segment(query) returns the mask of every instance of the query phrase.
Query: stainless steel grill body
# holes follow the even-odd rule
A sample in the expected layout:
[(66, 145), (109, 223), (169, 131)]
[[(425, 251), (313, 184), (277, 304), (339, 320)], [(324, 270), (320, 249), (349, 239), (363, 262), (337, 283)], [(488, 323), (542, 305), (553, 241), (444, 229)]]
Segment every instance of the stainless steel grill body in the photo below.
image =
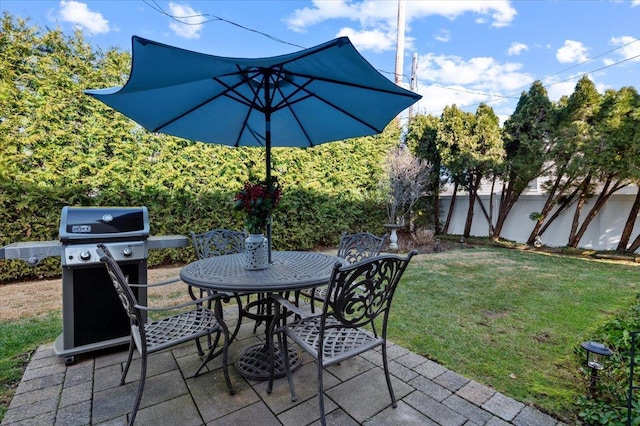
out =
[[(62, 269), (63, 321), (63, 331), (54, 344), (56, 354), (64, 356), (67, 363), (74, 363), (75, 355), (129, 343), (129, 323), (105, 268), (101, 263), (96, 252), (96, 245), (100, 242), (107, 246), (116, 259), (131, 283), (147, 282), (147, 262), (149, 250), (184, 247), (190, 245), (190, 239), (181, 235), (149, 236), (149, 215), (146, 207), (63, 207), (59, 227), (59, 240), (46, 241), (16, 242), (0, 248), (0, 259), (21, 259), (34, 266), (47, 257), (60, 257)], [(136, 295), (140, 303), (146, 303), (147, 295), (145, 290), (138, 289)]]

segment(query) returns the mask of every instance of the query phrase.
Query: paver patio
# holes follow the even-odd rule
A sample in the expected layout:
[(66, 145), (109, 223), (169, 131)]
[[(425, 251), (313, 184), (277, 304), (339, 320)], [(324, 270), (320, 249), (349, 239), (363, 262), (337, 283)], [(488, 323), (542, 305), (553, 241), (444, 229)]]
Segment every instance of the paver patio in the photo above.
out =
[[(372, 351), (330, 368), (325, 373), (325, 400), (328, 425), (488, 425), (549, 426), (561, 424), (553, 418), (397, 345), (390, 344), (388, 350), (394, 390), (398, 399), (398, 408), (391, 408), (382, 368), (380, 354)], [(224, 425), (296, 425), (319, 424), (315, 363), (303, 352), (303, 365), (294, 375), (298, 400), (292, 403), (286, 378), (278, 379), (271, 394), (266, 393), (267, 382), (246, 380), (230, 368), (232, 382), (237, 391), (235, 395), (229, 395), (224, 384), (220, 357), (210, 362), (205, 372), (197, 377), (191, 377), (200, 361), (192, 342), (150, 356), (145, 391), (135, 424)], [(38, 348), (26, 370), (1, 425), (126, 425), (137, 389), (140, 362), (133, 361), (125, 386), (117, 386), (126, 357), (126, 349), (78, 356), (76, 364), (66, 367), (63, 359), (53, 354), (53, 345), (44, 345)], [(242, 349), (260, 341), (264, 335), (262, 326), (253, 334), (253, 322), (245, 321), (237, 339), (229, 348), (230, 363)]]

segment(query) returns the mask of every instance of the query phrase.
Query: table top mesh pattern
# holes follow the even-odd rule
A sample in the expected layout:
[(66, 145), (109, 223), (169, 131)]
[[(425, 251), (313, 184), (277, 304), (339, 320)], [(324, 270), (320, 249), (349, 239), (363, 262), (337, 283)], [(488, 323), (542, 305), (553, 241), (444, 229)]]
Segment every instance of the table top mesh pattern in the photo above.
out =
[(340, 260), (335, 256), (312, 252), (272, 252), (272, 263), (268, 268), (260, 270), (247, 270), (244, 266), (244, 253), (209, 258), (196, 261), (185, 266), (180, 273), (181, 279), (190, 285), (222, 291), (246, 292), (279, 291), (293, 290), (328, 283), (333, 267)]

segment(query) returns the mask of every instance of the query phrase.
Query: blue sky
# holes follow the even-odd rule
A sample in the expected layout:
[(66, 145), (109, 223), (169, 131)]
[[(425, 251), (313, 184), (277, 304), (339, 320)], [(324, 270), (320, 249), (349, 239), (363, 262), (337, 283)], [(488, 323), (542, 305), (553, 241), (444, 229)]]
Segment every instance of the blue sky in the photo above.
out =
[[(404, 83), (410, 84), (412, 57), (417, 54), (417, 91), (424, 97), (414, 110), (422, 113), (439, 115), (446, 105), (454, 104), (473, 113), (480, 102), (486, 102), (503, 119), (512, 113), (522, 90), (527, 90), (533, 81), (542, 79), (553, 101), (572, 92), (578, 79), (587, 73), (601, 91), (629, 86), (640, 87), (640, 0), (558, 0), (552, 1), (534, 0), (500, 1), (407, 0), (405, 4), (405, 42), (403, 60)], [(348, 36), (363, 56), (377, 69), (393, 80), (396, 58), (398, 2), (378, 0), (270, 1), (266, 0), (204, 1), (163, 1), (157, 0), (91, 1), (1, 0), (0, 9), (18, 17), (31, 18), (31, 24), (44, 28), (60, 28), (68, 33), (79, 27), (92, 45), (105, 49), (112, 47), (130, 50), (131, 36), (136, 35), (179, 47), (210, 54), (239, 57), (263, 57), (287, 53), (316, 45), (340, 36)]]

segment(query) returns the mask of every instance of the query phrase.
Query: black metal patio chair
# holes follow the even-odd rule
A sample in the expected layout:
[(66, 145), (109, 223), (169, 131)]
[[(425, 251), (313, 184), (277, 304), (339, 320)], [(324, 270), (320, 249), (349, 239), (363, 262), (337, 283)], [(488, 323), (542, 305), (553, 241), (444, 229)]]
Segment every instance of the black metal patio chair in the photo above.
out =
[(245, 232), (226, 229), (215, 229), (202, 233), (190, 232), (197, 258), (200, 259), (223, 255), (241, 253), (244, 251), (244, 242), (247, 236)]
[[(120, 267), (104, 244), (98, 244), (97, 252), (101, 260), (105, 265), (122, 304), (130, 320), (131, 331), (128, 356), (120, 381), (120, 386), (124, 384), (133, 357), (134, 347), (141, 355), (141, 364), (138, 390), (129, 421), (129, 425), (133, 425), (136, 416), (140, 405), (144, 389), (147, 367), (148, 355), (186, 342), (215, 334), (219, 337), (221, 333), (224, 338), (222, 350), (223, 358), (222, 366), (226, 384), (230, 394), (234, 394), (228, 371), (228, 345), (230, 341), (229, 332), (222, 319), (221, 295), (212, 295), (189, 302), (173, 306), (159, 307), (140, 306), (131, 288), (145, 286), (144, 284), (129, 284)], [(218, 339), (215, 344), (210, 345), (208, 352), (195, 372), (194, 377), (198, 375), (204, 366), (220, 352), (214, 353)], [(174, 315), (150, 322), (146, 322), (146, 312), (177, 311)], [(214, 301), (214, 310), (205, 307)]]
[[(201, 233), (190, 232), (197, 259), (203, 259), (218, 256), (241, 253), (244, 251), (244, 242), (247, 236), (246, 232), (220, 228)], [(238, 319), (234, 330), (231, 334), (231, 342), (235, 339), (240, 327), (243, 315), (243, 305), (238, 295), (228, 294), (229, 297), (234, 297), (238, 305)], [(199, 297), (203, 297), (204, 291), (200, 288), (200, 295), (196, 296), (193, 291), (193, 287), (189, 286), (189, 293), (194, 300)], [(247, 295), (247, 303), (250, 302), (250, 295)]]
[[(413, 250), (405, 257), (389, 254), (372, 257), (344, 266), (338, 262), (334, 267), (328, 289), (328, 294), (333, 294), (332, 298), (325, 298), (321, 314), (312, 314), (300, 309), (283, 297), (275, 295), (271, 296), (280, 305), (281, 309), (274, 309), (276, 314), (269, 336), (277, 335), (280, 353), (286, 353), (287, 339), (291, 339), (316, 360), (319, 404), (322, 425), (326, 425), (324, 405), (323, 369), (380, 346), (386, 382), (391, 399), (392, 406), (396, 408), (396, 400), (389, 373), (386, 343), (387, 327), (392, 300), (398, 284), (410, 260), (417, 253)], [(288, 379), (292, 402), (297, 400), (290, 366), (285, 362), (285, 371)], [(272, 344), (270, 378), (267, 390), (269, 394), (273, 388), (275, 348)], [(289, 312), (293, 312), (301, 319), (288, 323), (284, 320)]]
[[(376, 235), (366, 232), (350, 234), (343, 232), (338, 248), (337, 256), (343, 259), (348, 263), (352, 264), (368, 258), (380, 255), (383, 248), (387, 241), (387, 236), (386, 234), (381, 237), (377, 237)], [(315, 313), (315, 306), (314, 301), (324, 302), (327, 294), (327, 286), (322, 286), (300, 291), (300, 295), (309, 298), (311, 303), (311, 312)], [(300, 296), (296, 295), (296, 300)]]

